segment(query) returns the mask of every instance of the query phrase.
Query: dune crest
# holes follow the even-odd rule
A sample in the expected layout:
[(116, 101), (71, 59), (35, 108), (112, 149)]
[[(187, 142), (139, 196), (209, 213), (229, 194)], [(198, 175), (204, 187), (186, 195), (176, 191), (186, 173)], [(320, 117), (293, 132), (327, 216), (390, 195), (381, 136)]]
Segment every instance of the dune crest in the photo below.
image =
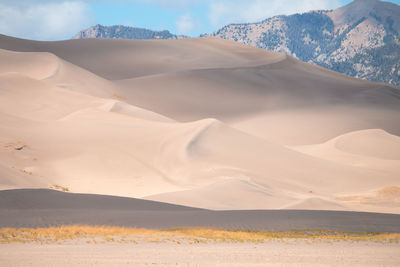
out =
[(335, 139), (335, 146), (340, 150), (354, 154), (367, 156), (390, 160), (400, 160), (400, 137), (390, 134), (383, 130), (379, 129), (373, 129), (369, 130), (366, 130), (355, 132), (350, 133), (339, 137)]
[(54, 75), (58, 71), (59, 67), (59, 62), (58, 58), (54, 55), (46, 52), (40, 53), (35, 52), (31, 53), (26, 53), (14, 52), (6, 50), (0, 49), (0, 56), (2, 60), (0, 62), (0, 73), (21, 73), (29, 77), (34, 79), (41, 80), (48, 78)]

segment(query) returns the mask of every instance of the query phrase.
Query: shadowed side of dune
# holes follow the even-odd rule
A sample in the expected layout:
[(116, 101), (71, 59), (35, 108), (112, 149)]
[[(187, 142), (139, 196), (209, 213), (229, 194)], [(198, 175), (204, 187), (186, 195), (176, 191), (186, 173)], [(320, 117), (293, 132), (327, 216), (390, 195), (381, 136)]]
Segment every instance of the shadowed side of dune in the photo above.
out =
[(83, 194), (67, 193), (54, 190), (44, 189), (19, 189), (15, 190), (8, 190), (0, 191), (0, 209), (15, 209), (19, 210), (32, 209), (44, 209), (48, 210), (55, 209), (64, 209), (81, 210), (85, 209), (102, 210), (123, 210), (127, 211), (142, 210), (150, 211), (155, 210), (160, 210), (164, 211), (171, 210), (196, 210), (198, 209), (188, 207), (157, 202), (146, 200), (131, 198), (112, 196), (89, 194)]
[(241, 211), (214, 211), (197, 209), (144, 200), (96, 195), (64, 193), (50, 190), (38, 189), (24, 189), (22, 190), (10, 190), (0, 191), (0, 227), (40, 227), (79, 224), (90, 225), (102, 225), (160, 229), (164, 229), (180, 227), (208, 227), (229, 229), (264, 230), (322, 229), (349, 231), (378, 232), (400, 232), (400, 215), (335, 211), (267, 210)]
[(0, 34), (0, 48), (8, 50), (23, 52), (50, 52), (71, 63), (109, 80), (116, 80), (157, 74), (167, 72), (184, 70), (247, 65), (251, 66), (279, 61), (286, 56), (281, 53), (267, 51), (229, 41), (216, 38), (196, 38), (176, 40), (141, 40), (107, 39), (85, 39), (50, 42), (44, 42), (20, 39), (7, 36)]

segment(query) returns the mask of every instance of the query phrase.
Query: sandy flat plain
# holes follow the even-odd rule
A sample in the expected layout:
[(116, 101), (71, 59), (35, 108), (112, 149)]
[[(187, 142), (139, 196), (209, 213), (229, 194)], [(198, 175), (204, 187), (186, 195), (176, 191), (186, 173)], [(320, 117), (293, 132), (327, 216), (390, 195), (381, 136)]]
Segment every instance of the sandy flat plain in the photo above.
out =
[(400, 244), (386, 244), (363, 242), (354, 243), (346, 242), (336, 242), (332, 243), (320, 242), (309, 242), (297, 241), (293, 243), (271, 242), (258, 244), (234, 243), (192, 244), (152, 243), (130, 244), (66, 244), (60, 245), (14, 244), (0, 245), (0, 265), (5, 267), (18, 266), (41, 266), (45, 267), (52, 266), (398, 266), (400, 261)]

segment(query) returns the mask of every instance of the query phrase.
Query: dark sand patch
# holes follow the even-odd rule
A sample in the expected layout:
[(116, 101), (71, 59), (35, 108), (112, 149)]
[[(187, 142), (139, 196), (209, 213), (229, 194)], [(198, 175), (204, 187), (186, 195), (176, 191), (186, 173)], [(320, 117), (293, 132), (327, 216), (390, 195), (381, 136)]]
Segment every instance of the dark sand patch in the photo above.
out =
[(368, 232), (400, 232), (400, 215), (388, 214), (338, 211), (268, 210), (218, 211), (204, 210), (139, 199), (97, 195), (67, 193), (44, 189), (23, 189), (21, 190), (8, 190), (0, 191), (0, 227), (41, 227), (80, 224), (87, 225), (101, 225), (131, 227), (155, 229), (166, 229), (180, 227), (204, 227), (245, 230), (282, 230), (305, 229), (319, 229)]

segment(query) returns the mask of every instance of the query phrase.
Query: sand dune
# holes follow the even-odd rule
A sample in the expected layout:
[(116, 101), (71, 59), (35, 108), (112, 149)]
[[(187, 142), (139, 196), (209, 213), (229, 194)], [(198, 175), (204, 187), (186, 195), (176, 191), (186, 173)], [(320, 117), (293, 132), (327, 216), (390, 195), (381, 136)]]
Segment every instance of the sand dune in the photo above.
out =
[(157, 210), (170, 211), (193, 211), (198, 209), (145, 200), (103, 195), (75, 194), (60, 192), (55, 190), (43, 189), (21, 189), (19, 190), (6, 190), (0, 191), (0, 209), (4, 210), (8, 209), (17, 210), (43, 209), (48, 210), (54, 209), (55, 210), (68, 209), (85, 210), (89, 209), (98, 210), (122, 210), (133, 211), (138, 210), (153, 211)]
[[(398, 154), (400, 141), (399, 137), (389, 134), (383, 130), (373, 129), (367, 129), (342, 135), (323, 144), (294, 147), (294, 149), (315, 157), (346, 165), (373, 170), (384, 171), (394, 177), (400, 177), (400, 160), (398, 160)], [(358, 210), (362, 205), (364, 210), (375, 210), (374, 206), (380, 205), (383, 211), (399, 213), (399, 206), (398, 200), (399, 196), (398, 183), (395, 179), (392, 184), (383, 184), (379, 187), (365, 191), (359, 191), (359, 189), (354, 189), (354, 193), (344, 194), (338, 191), (336, 199), (341, 201), (345, 205), (349, 205)]]
[(116, 81), (121, 88), (120, 94), (124, 96), (127, 102), (163, 114), (180, 121), (190, 121), (210, 117), (217, 118), (249, 133), (287, 145), (322, 143), (339, 135), (353, 131), (371, 128), (378, 128), (399, 135), (400, 131), (398, 120), (400, 92), (398, 89), (353, 79), (331, 72), (312, 67), (291, 58), (283, 58), (278, 63), (227, 68), (214, 68), (167, 73)]
[(354, 154), (380, 158), (384, 159), (393, 160), (400, 160), (400, 137), (388, 134), (387, 132), (380, 130), (368, 130), (364, 131), (356, 132), (341, 136), (335, 139), (335, 143), (336, 147), (340, 150)]
[(280, 53), (270, 52), (229, 41), (215, 38), (206, 39), (202, 38), (197, 38), (178, 40), (126, 40), (104, 39), (100, 41), (92, 39), (72, 40), (57, 42), (42, 42), (26, 40), (0, 35), (0, 49), (24, 52), (50, 52), (65, 60), (90, 71), (109, 80), (125, 79), (190, 69), (204, 69), (216, 67), (221, 68), (239, 66), (254, 66), (279, 61), (286, 56)]
[(250, 181), (235, 179), (224, 179), (209, 185), (191, 190), (182, 191), (162, 194), (145, 197), (145, 198), (162, 202), (175, 203), (180, 203), (184, 205), (189, 205), (217, 210), (236, 209), (240, 210), (251, 209), (274, 209), (296, 199), (291, 197), (290, 197), (288, 193), (269, 188), (263, 187)]
[(400, 171), (399, 150), (400, 140), (398, 136), (392, 135), (380, 129), (368, 129), (366, 130), (356, 131), (339, 136), (323, 144), (303, 146), (293, 147), (296, 150), (320, 158), (348, 165), (373, 169), (389, 171), (400, 175)]
[[(355, 80), (330, 71), (315, 68), (313, 73), (309, 70), (310, 66), (287, 56), (281, 58), (279, 62), (272, 63), (266, 61), (256, 66), (244, 66), (224, 68), (215, 68), (188, 70), (177, 72), (171, 72), (117, 81), (119, 85), (126, 88), (123, 92), (126, 96), (128, 101), (141, 101), (151, 109), (158, 109), (162, 113), (171, 112), (170, 116), (190, 120), (204, 118), (204, 116), (230, 119), (262, 111), (269, 111), (301, 109), (312, 105), (312, 107), (329, 106), (334, 104), (339, 106), (356, 100), (360, 94), (366, 91), (374, 91), (377, 85), (359, 80)], [(169, 101), (166, 103), (159, 103), (156, 99), (161, 96)], [(172, 101), (180, 110), (169, 111), (174, 105), (166, 105)], [(140, 97), (144, 99), (134, 99)], [(209, 109), (201, 108), (205, 106)], [(228, 100), (227, 95), (231, 96)]]
[(376, 202), (349, 201), (342, 197), (362, 195), (399, 184), (399, 178), (400, 90), (394, 87), (357, 80), (298, 61), (285, 55), (217, 39), (159, 40), (73, 40), (58, 42), (38, 42), (0, 36), (0, 189), (21, 188), (47, 188), (56, 185), (74, 192), (148, 198), (165, 202), (218, 210), (259, 209), (323, 209), (398, 212), (397, 202)]
[[(13, 52), (1, 49), (0, 50), (0, 57), (3, 59), (0, 63), (0, 73), (22, 73), (27, 76), (31, 78), (41, 80), (49, 77), (55, 74), (59, 67), (59, 63), (58, 58), (54, 55), (50, 53), (23, 53)], [(40, 66), (40, 68), (37, 67)]]
[(50, 53), (21, 53), (0, 49), (0, 55), (3, 59), (0, 65), (0, 73), (6, 74), (9, 73), (17, 73), (33, 79), (39, 80), (61, 88), (65, 88), (69, 90), (101, 97), (113, 97), (116, 93), (116, 88), (112, 83), (81, 68), (63, 60)]
[(76, 110), (84, 108), (90, 105), (93, 100), (93, 97), (83, 94), (76, 93), (59, 88), (42, 81), (30, 78), (30, 77), (16, 73), (8, 73), (4, 74), (0, 74), (0, 78), (1, 88), (0, 93), (2, 97), (0, 98), (1, 104), (1, 111), (6, 114), (17, 116), (21, 118), (39, 121), (50, 121), (59, 119), (67, 115)]
[(169, 229), (179, 227), (208, 227), (241, 230), (280, 230), (285, 231), (299, 229), (328, 229), (346, 231), (384, 232), (400, 232), (400, 215), (341, 211), (295, 210), (251, 210), (229, 211), (215, 211), (196, 209), (145, 200), (88, 194), (74, 194), (42, 189), (25, 189), (0, 191), (0, 227), (42, 227), (66, 225), (100, 225), (155, 229)]
[[(337, 136), (351, 131), (374, 128), (382, 129), (394, 134), (400, 135), (398, 119), (399, 105), (399, 89), (391, 87), (362, 81), (298, 61), (281, 54), (254, 48), (229, 41), (216, 39), (158, 40), (137, 41), (133, 40), (73, 40), (58, 42), (38, 42), (1, 36), (0, 48), (18, 51), (41, 51), (50, 52), (74, 64), (89, 70), (98, 75), (111, 80), (124, 79), (118, 82), (118, 95), (123, 96), (128, 103), (157, 112), (177, 120), (190, 121), (213, 117), (233, 125), (252, 134), (271, 139), (286, 145), (298, 145), (324, 142)], [(275, 125), (267, 128), (263, 125)], [(383, 115), (386, 119), (381, 121)]]

